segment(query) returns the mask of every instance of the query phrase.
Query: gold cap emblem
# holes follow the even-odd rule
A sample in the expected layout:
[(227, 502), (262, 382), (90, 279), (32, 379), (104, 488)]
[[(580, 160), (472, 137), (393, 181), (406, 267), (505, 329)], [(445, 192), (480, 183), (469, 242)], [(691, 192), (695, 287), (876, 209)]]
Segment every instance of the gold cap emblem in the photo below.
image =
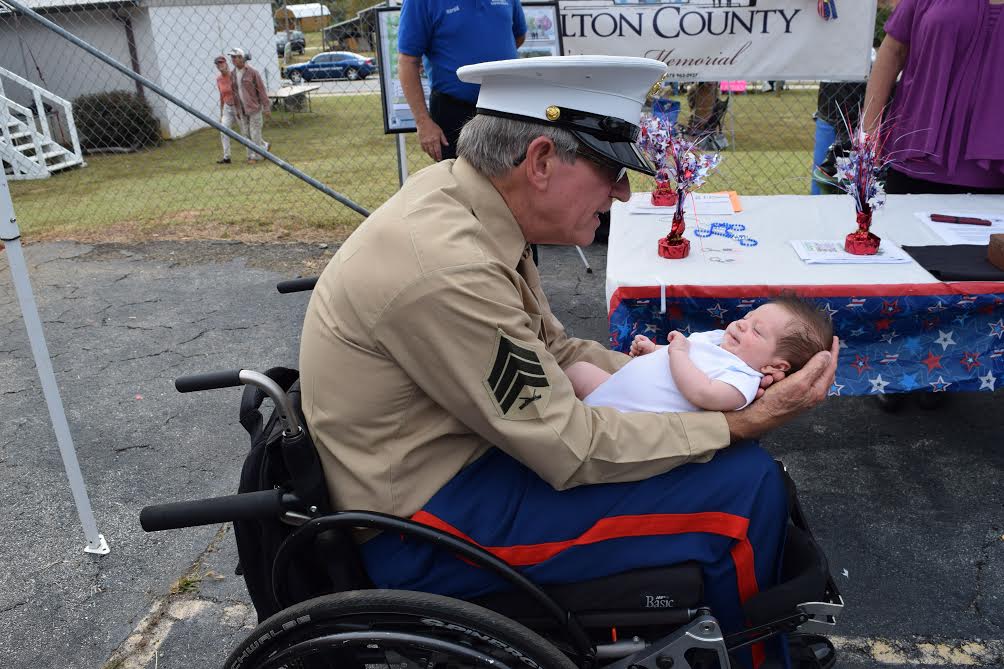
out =
[(653, 85), (650, 89), (647, 96), (649, 99), (656, 98), (662, 91), (665, 87), (665, 82), (669, 74), (663, 74)]
[(545, 111), (546, 118), (550, 121), (554, 121), (558, 120), (561, 114), (560, 109), (556, 106), (548, 106)]

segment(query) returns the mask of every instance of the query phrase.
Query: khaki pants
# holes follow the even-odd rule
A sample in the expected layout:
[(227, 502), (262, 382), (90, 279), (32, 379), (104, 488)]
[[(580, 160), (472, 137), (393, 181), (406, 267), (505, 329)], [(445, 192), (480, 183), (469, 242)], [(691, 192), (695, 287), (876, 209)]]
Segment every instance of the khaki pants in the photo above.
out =
[[(267, 148), (267, 144), (263, 139), (262, 135), (263, 119), (263, 114), (260, 110), (247, 116), (239, 116), (239, 120), (242, 132), (253, 144)], [(264, 159), (261, 155), (248, 148), (248, 160), (254, 161)]]
[[(228, 128), (232, 128), (237, 122), (238, 118), (235, 109), (233, 105), (224, 105), (220, 120), (221, 124)], [(231, 157), (231, 138), (227, 135), (221, 132), (221, 140), (223, 151), (223, 158), (228, 159)]]

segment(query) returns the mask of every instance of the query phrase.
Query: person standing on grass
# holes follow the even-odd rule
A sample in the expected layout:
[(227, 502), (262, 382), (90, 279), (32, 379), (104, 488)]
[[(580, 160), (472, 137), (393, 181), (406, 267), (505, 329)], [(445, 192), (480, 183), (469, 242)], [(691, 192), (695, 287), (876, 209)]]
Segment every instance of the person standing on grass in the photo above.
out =
[[(230, 70), (225, 56), (219, 55), (213, 60), (218, 71), (216, 82), (220, 97), (220, 123), (228, 128), (232, 128), (237, 122), (238, 118), (236, 110)], [(231, 138), (225, 133), (221, 133), (221, 140), (223, 151), (223, 157), (216, 162), (219, 164), (231, 164)]]
[[(269, 149), (270, 144), (262, 139), (262, 129), (264, 117), (270, 117), (271, 104), (262, 76), (257, 70), (246, 64), (246, 53), (241, 48), (234, 48), (229, 51), (234, 68), (231, 74), (231, 83), (234, 96), (234, 104), (242, 133), (258, 146), (264, 146), (265, 150)], [(263, 159), (261, 155), (248, 148), (248, 163), (253, 164)]]

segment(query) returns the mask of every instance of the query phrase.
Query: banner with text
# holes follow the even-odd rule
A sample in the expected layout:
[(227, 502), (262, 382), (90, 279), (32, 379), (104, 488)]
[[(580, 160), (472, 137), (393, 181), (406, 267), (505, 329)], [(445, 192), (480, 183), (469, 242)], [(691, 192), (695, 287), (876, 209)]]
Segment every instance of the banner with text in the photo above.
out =
[(559, 1), (565, 55), (598, 54), (647, 57), (663, 61), (669, 66), (668, 80), (684, 82), (753, 79), (779, 79), (864, 80), (868, 76), (877, 0), (841, 1), (839, 13), (825, 20), (817, 11), (817, 0), (584, 0), (563, 0)]

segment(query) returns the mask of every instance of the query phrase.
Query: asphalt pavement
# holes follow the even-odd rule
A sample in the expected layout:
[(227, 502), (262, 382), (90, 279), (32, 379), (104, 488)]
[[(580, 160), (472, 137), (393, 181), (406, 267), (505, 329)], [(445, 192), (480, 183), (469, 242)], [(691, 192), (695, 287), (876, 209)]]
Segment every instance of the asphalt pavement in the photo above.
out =
[[(3, 540), (0, 544), (0, 666), (123, 669), (218, 666), (255, 623), (241, 579), (233, 575), (236, 553), (229, 525), (144, 535), (137, 520), (144, 504), (233, 493), (248, 441), (237, 420), (238, 389), (180, 396), (171, 386), (175, 376), (208, 370), (295, 365), (299, 330), (307, 294), (279, 296), (273, 288), (278, 280), (317, 271), (334, 249), (310, 245), (251, 245), (223, 242), (155, 242), (133, 245), (37, 244), (26, 248), (32, 280), (56, 374), (97, 524), (112, 549), (108, 556), (88, 555), (39, 385), (4, 254), (0, 252), (0, 461), (5, 475), (0, 495)], [(764, 445), (788, 465), (847, 606), (833, 637), (841, 651), (839, 667), (889, 667), (910, 664), (945, 667), (1004, 666), (1004, 441), (1001, 437), (1002, 393), (955, 395), (943, 409), (930, 411), (911, 405), (895, 416), (882, 413), (872, 398), (831, 398), (820, 408), (769, 436)], [(573, 248), (543, 248), (542, 279), (556, 313), (574, 335), (604, 340), (606, 331), (603, 280), (605, 246), (586, 249), (596, 273), (586, 274)]]

